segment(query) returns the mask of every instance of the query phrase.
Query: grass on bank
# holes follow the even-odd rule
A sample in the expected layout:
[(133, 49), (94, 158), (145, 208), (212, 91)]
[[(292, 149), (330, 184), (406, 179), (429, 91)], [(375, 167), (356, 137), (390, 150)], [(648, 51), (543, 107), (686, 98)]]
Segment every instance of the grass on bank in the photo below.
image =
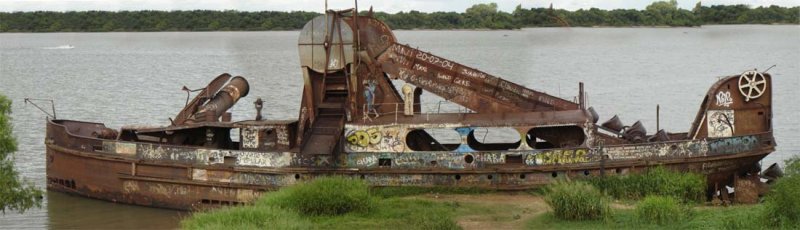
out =
[(645, 173), (617, 176), (595, 177), (586, 180), (591, 184), (615, 198), (625, 200), (639, 200), (651, 195), (668, 196), (676, 198), (684, 202), (703, 202), (706, 198), (706, 179), (702, 174), (683, 172), (675, 172), (663, 167), (649, 168)]
[(289, 187), (267, 194), (251, 205), (225, 208), (208, 212), (199, 212), (182, 221), (181, 226), (185, 229), (374, 229), (390, 227), (396, 229), (459, 229), (454, 219), (456, 208), (461, 206), (457, 203), (436, 202), (418, 199), (410, 199), (398, 197), (379, 197), (372, 195), (366, 184), (362, 181), (341, 177), (328, 177)]
[[(679, 173), (658, 172), (648, 179), (661, 182), (655, 183), (641, 177), (634, 179), (616, 178), (614, 183), (624, 180), (632, 180), (640, 185), (624, 187), (630, 189), (641, 189), (643, 185), (663, 186), (659, 189), (645, 188), (656, 194), (636, 193), (618, 188), (611, 188), (624, 198), (645, 197), (633, 206), (617, 203), (606, 209), (603, 203), (595, 200), (610, 200), (609, 196), (586, 182), (576, 181), (559, 183), (545, 189), (537, 190), (546, 199), (524, 199), (528, 202), (538, 202), (542, 205), (529, 210), (525, 207), (508, 203), (502, 204), (479, 200), (497, 195), (484, 190), (445, 188), (369, 188), (361, 181), (339, 177), (319, 179), (266, 194), (254, 204), (197, 213), (181, 222), (184, 229), (420, 229), (459, 229), (463, 220), (484, 222), (482, 226), (508, 226), (532, 229), (800, 229), (800, 182), (796, 172), (800, 172), (800, 157), (795, 157), (793, 161), (787, 161), (787, 175), (773, 185), (773, 190), (766, 196), (764, 204), (723, 207), (707, 207), (694, 202), (681, 202), (693, 200), (692, 190), (668, 189), (664, 188), (685, 188), (693, 180)], [(594, 210), (608, 210), (589, 220), (564, 220), (551, 211), (540, 214), (547, 201), (554, 211), (559, 207), (572, 207), (563, 210), (573, 216), (579, 213), (598, 213)], [(463, 194), (468, 198), (455, 201), (422, 194)], [(341, 204), (341, 200), (350, 200), (348, 204)], [(577, 207), (586, 204), (592, 204), (587, 207)], [(517, 224), (503, 225), (512, 222)]]
[(757, 221), (753, 221), (753, 216), (758, 214), (764, 205), (743, 205), (741, 206), (719, 207), (694, 207), (692, 217), (679, 221), (670, 222), (666, 224), (650, 223), (643, 221), (638, 217), (636, 209), (615, 209), (612, 216), (608, 219), (604, 220), (582, 221), (567, 221), (556, 218), (551, 212), (532, 218), (525, 226), (529, 229), (642, 229), (754, 229), (773, 229), (775, 228), (764, 225)]
[(661, 225), (665, 225), (685, 220), (691, 218), (693, 214), (693, 210), (688, 206), (682, 205), (676, 198), (669, 196), (660, 196), (654, 195), (652, 196), (647, 196), (637, 204), (635, 209), (636, 219), (643, 223)]
[(609, 200), (606, 195), (590, 184), (578, 181), (576, 182), (559, 182), (545, 188), (545, 201), (553, 210), (553, 214), (560, 219), (567, 220), (590, 220), (605, 219), (609, 217), (611, 210), (609, 204)]
[[(616, 197), (635, 200), (641, 197), (646, 197), (637, 203), (635, 209), (617, 209), (607, 218), (592, 220), (575, 221), (575, 219), (565, 218), (558, 213), (558, 205), (551, 204), (555, 211), (534, 218), (526, 225), (531, 229), (708, 229), (800, 229), (800, 156), (796, 156), (786, 161), (786, 175), (771, 186), (771, 190), (764, 198), (765, 202), (757, 205), (745, 205), (729, 207), (703, 207), (687, 201), (698, 201), (697, 196), (705, 195), (691, 186), (699, 182), (695, 175), (671, 172), (663, 168), (656, 168), (640, 175), (631, 175), (623, 177), (598, 178), (589, 181)], [(581, 186), (582, 182), (567, 182), (561, 187), (572, 186)], [(545, 196), (553, 196), (552, 191), (563, 193), (568, 191), (549, 189)], [(587, 198), (580, 196), (573, 196), (573, 202)], [(687, 202), (682, 204), (679, 200)]]

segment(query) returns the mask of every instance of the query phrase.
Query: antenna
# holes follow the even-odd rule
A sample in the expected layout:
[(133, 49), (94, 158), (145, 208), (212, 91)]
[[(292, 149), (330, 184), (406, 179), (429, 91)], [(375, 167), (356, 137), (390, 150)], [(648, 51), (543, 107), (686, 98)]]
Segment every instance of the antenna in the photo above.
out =
[(776, 67), (776, 65), (773, 65), (771, 66), (762, 72), (763, 73), (765, 73), (774, 67)]

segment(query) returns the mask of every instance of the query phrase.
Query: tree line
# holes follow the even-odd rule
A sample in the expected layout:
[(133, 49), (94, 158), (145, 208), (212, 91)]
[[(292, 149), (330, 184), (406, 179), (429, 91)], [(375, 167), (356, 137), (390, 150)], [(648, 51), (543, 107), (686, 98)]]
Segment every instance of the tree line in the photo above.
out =
[[(510, 13), (498, 10), (497, 3), (475, 4), (462, 13), (454, 12), (437, 12), (429, 13), (414, 11), (394, 13), (375, 12), (373, 16), (384, 21), (393, 29), (515, 29), (524, 27), (587, 26), (611, 26), (615, 27), (636, 26), (696, 26), (714, 24), (800, 24), (800, 7), (785, 7), (775, 6), (751, 8), (747, 5), (723, 5), (703, 6), (700, 2), (691, 10), (678, 8), (676, 0), (653, 2), (643, 10), (627, 9), (604, 10), (595, 8), (572, 11), (548, 8), (522, 8), (520, 4)], [(25, 12), (0, 12), (0, 32), (97, 32), (120, 31), (209, 31), (294, 30), (301, 29), (305, 23), (321, 13), (298, 11), (287, 12), (269, 11), (254, 12), (229, 10), (223, 11), (202, 10), (184, 11), (146, 11), (79, 11), (57, 12), (47, 11)]]

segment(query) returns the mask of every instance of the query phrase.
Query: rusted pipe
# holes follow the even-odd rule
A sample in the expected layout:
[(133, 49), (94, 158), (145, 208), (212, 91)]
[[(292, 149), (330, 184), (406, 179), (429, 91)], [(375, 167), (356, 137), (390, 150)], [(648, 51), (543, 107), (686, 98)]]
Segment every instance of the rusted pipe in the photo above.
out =
[(194, 121), (216, 121), (230, 108), (241, 98), (247, 96), (249, 92), (249, 83), (242, 77), (238, 76), (231, 79), (229, 83), (222, 89), (194, 115)]

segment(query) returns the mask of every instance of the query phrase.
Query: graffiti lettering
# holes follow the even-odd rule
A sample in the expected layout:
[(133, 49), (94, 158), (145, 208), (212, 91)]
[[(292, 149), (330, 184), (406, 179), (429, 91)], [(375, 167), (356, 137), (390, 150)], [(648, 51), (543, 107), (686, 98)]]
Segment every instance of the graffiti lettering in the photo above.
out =
[(749, 151), (754, 149), (758, 143), (758, 139), (754, 136), (742, 136), (744, 137), (739, 137), (720, 139), (712, 141), (709, 144), (710, 152), (713, 154), (731, 154)]
[(282, 153), (278, 154), (274, 153), (247, 152), (246, 152), (237, 152), (231, 155), (237, 157), (237, 165), (246, 166), (274, 167), (288, 166), (289, 164), (290, 166), (291, 158), (290, 154), (286, 153)]
[(405, 146), (402, 139), (400, 130), (394, 127), (372, 127), (374, 128), (362, 129), (353, 129), (346, 132), (345, 138), (347, 141), (347, 146), (350, 150), (359, 151), (378, 151), (397, 152), (401, 152), (405, 150)]
[(447, 60), (438, 57), (433, 55), (422, 52), (418, 52), (416, 56), (417, 59), (425, 61), (432, 64), (440, 66), (449, 70), (452, 70), (453, 66), (454, 66), (453, 63)]
[(357, 145), (362, 147), (366, 147), (371, 144), (379, 144), (382, 137), (382, 135), (377, 128), (372, 128), (363, 131), (361, 130), (356, 131), (346, 137), (348, 142), (353, 145)]
[(549, 98), (544, 96), (539, 96), (538, 98), (538, 102), (539, 101), (546, 104), (551, 105), (555, 104), (554, 103), (554, 99), (553, 98)]
[(731, 93), (728, 91), (720, 91), (716, 96), (716, 105), (719, 106), (729, 107), (733, 102), (732, 98), (731, 97)]
[(461, 72), (461, 74), (465, 75), (469, 77), (474, 78), (481, 80), (485, 80), (487, 77), (487, 75), (485, 73), (478, 71), (471, 70), (466, 68), (463, 68)]
[(437, 78), (444, 81), (448, 81), (448, 82), (452, 80), (452, 76), (441, 73), (437, 73)]
[(413, 51), (411, 49), (407, 49), (403, 46), (398, 44), (395, 44), (392, 46), (392, 50), (397, 53), (406, 56), (411, 56), (413, 55)]
[(242, 144), (243, 148), (252, 148), (250, 149), (258, 148), (259, 146), (258, 134), (259, 130), (257, 129), (245, 128), (243, 129), (242, 130)]
[(428, 72), (428, 68), (425, 66), (423, 66), (419, 64), (415, 64), (413, 68), (415, 70), (425, 72), (427, 73)]
[(588, 151), (585, 149), (578, 149), (576, 150), (553, 150), (541, 152), (536, 154), (532, 154), (526, 155), (525, 160), (526, 165), (544, 165), (565, 164), (582, 163), (589, 162)]
[(708, 146), (704, 139), (699, 141), (691, 141), (667, 143), (633, 145), (614, 147), (608, 147), (603, 149), (603, 154), (605, 154), (611, 159), (636, 159), (662, 157), (680, 157), (703, 156), (708, 152)]
[(366, 157), (360, 158), (355, 161), (356, 166), (373, 166), (377, 164), (378, 158), (376, 155), (367, 155)]
[(503, 154), (499, 154), (499, 153), (496, 154), (492, 153), (485, 153), (477, 155), (479, 160), (477, 161), (487, 164), (504, 164), (505, 160)]
[(469, 81), (465, 79), (457, 78), (459, 79), (455, 79), (454, 83), (468, 87), (470, 86), (470, 81)]

